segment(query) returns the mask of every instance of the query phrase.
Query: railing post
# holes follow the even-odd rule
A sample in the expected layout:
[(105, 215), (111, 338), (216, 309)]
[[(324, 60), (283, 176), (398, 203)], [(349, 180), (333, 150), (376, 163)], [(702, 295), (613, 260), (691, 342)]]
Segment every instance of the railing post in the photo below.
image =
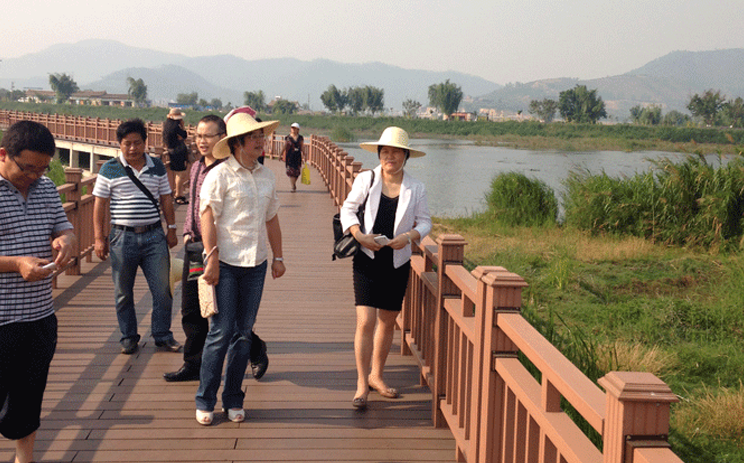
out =
[[(79, 168), (65, 168), (65, 182), (76, 186), (71, 191), (66, 194), (66, 201), (74, 203), (74, 207), (72, 211), (72, 218), (71, 222), (77, 235), (83, 230), (83, 223), (80, 204), (82, 196), (82, 189), (81, 185), (83, 170)], [(75, 245), (73, 250), (74, 262), (66, 271), (66, 275), (80, 275), (81, 264), (80, 260), (81, 250), (81, 244), (82, 238), (78, 237), (75, 241)]]
[(444, 307), (444, 298), (448, 296), (456, 296), (459, 292), (457, 286), (446, 278), (445, 271), (447, 265), (453, 264), (462, 265), (464, 258), (464, 248), (467, 243), (461, 235), (444, 234), (437, 237), (438, 251), (439, 258), (437, 271), (438, 291), (435, 309), (434, 342), (434, 353), (431, 362), (432, 384), (432, 420), (435, 427), (441, 427), (446, 426), (446, 421), (440, 410), (440, 400), (445, 389), (446, 374), (445, 369), (447, 351), (451, 347), (447, 346), (447, 317)]
[(518, 348), (498, 326), (498, 317), (500, 313), (521, 312), (522, 290), (527, 284), (522, 277), (498, 267), (486, 268), (474, 272), (479, 278), (477, 303), (481, 304), (480, 310), (476, 305), (476, 325), (477, 337), (483, 345), (474, 347), (481, 355), (477, 373), (482, 380), (474, 384), (473, 399), (473, 414), (474, 438), (470, 453), (472, 457), (469, 461), (482, 463), (501, 460), (503, 448), (502, 435), (504, 404), (506, 393), (505, 383), (497, 375), (495, 369), (495, 359), (500, 358), (517, 356)]
[(606, 413), (603, 437), (603, 463), (633, 463), (632, 449), (640, 447), (669, 447), (667, 441), (669, 430), (670, 404), (679, 401), (677, 397), (665, 383), (651, 373), (639, 372), (611, 372), (597, 381), (606, 391)]

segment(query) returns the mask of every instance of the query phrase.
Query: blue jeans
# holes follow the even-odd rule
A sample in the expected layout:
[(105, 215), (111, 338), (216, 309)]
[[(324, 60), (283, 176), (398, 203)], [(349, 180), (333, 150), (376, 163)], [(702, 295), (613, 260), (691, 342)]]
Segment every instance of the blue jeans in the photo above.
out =
[(162, 227), (140, 234), (111, 227), (112, 228), (109, 238), (117, 317), (122, 336), (121, 340), (132, 338), (139, 340), (137, 329), (138, 325), (135, 311), (133, 291), (134, 283), (138, 267), (142, 269), (152, 295), (153, 307), (151, 318), (151, 331), (156, 342), (163, 342), (172, 338), (171, 324), (172, 297), (170, 289), (170, 254)]
[(211, 325), (203, 351), (199, 387), (196, 394), (196, 408), (205, 411), (214, 411), (222, 374), (223, 363), (227, 354), (225, 381), (222, 396), (223, 409), (242, 408), (245, 394), (242, 389), (242, 383), (250, 356), (252, 330), (260, 304), (268, 264), (264, 262), (256, 267), (237, 267), (220, 262), (219, 282), (216, 288), (218, 313), (212, 316)]

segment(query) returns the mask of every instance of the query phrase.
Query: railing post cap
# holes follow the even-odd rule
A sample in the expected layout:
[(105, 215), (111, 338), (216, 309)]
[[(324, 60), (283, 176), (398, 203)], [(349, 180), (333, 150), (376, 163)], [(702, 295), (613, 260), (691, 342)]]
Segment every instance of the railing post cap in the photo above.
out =
[(515, 273), (506, 271), (504, 272), (493, 272), (482, 275), (481, 281), (490, 286), (497, 287), (516, 287), (520, 288), (529, 286), (521, 276)]
[(467, 241), (459, 234), (442, 234), (437, 237), (436, 243), (440, 245), (446, 245), (450, 246), (455, 245), (467, 245)]
[(673, 393), (667, 384), (651, 373), (645, 372), (611, 372), (598, 380), (599, 385), (603, 387), (608, 393), (622, 401), (645, 402), (663, 402), (667, 403), (678, 402), (679, 398)]
[(479, 266), (470, 272), (476, 279), (480, 279), (486, 275), (490, 273), (497, 272), (509, 272), (506, 268), (499, 266)]

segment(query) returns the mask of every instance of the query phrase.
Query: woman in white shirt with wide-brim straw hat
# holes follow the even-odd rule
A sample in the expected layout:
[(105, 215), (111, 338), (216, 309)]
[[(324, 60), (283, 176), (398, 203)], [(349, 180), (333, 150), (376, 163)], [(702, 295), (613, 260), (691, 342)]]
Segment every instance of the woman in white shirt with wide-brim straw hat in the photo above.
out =
[[(397, 127), (387, 127), (378, 142), (360, 144), (364, 150), (378, 153), (380, 165), (373, 170), (359, 174), (341, 209), (341, 222), (344, 230), (349, 230), (362, 247), (353, 259), (353, 271), (357, 324), (355, 336), (355, 353), (358, 376), (357, 387), (352, 403), (355, 408), (366, 408), (369, 389), (375, 390), (384, 397), (396, 398), (400, 395), (397, 390), (387, 385), (383, 378), (383, 370), (392, 342), (395, 321), (401, 309), (408, 282), (410, 270), (411, 244), (427, 235), (432, 230), (424, 184), (403, 171), (408, 159), (424, 156), (424, 152), (410, 147), (407, 132)], [(357, 212), (367, 197), (362, 224), (358, 222)]]
[[(279, 121), (258, 122), (248, 114), (238, 112), (227, 121), (227, 136), (218, 142), (213, 149), (213, 156), (218, 159), (228, 158), (206, 175), (200, 194), (200, 217), (205, 253), (211, 253), (205, 262), (204, 281), (215, 286), (218, 312), (213, 316), (203, 351), (199, 386), (196, 396), (196, 419), (202, 425), (211, 425), (221, 379), (223, 363), (227, 355), (222, 403), (230, 421), (239, 422), (244, 420), (242, 381), (249, 361), (252, 330), (260, 303), (269, 259), (273, 279), (281, 277), (285, 272), (282, 254), (282, 237), (277, 213), (279, 208), (275, 177), (272, 171), (256, 161), (263, 151), (264, 141), (279, 125)], [(272, 251), (271, 257), (268, 252), (267, 241)]]

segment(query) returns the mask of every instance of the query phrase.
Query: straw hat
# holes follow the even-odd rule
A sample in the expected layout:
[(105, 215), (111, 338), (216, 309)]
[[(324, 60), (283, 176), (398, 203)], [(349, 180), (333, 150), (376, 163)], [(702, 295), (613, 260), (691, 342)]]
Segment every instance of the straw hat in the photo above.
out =
[(167, 118), (175, 120), (180, 120), (184, 118), (185, 114), (184, 112), (177, 108), (171, 108), (167, 116)]
[(411, 159), (412, 158), (425, 156), (425, 152), (413, 149), (409, 145), (409, 137), (406, 131), (398, 127), (389, 127), (384, 130), (378, 142), (371, 142), (361, 143), (360, 146), (364, 150), (376, 153), (378, 152), (378, 146), (386, 146), (408, 150), (409, 150)]
[(229, 138), (239, 137), (251, 132), (263, 129), (263, 133), (267, 137), (273, 133), (279, 125), (281, 121), (274, 121), (258, 122), (247, 113), (237, 113), (230, 117), (227, 123), (227, 136), (221, 139), (215, 146), (213, 150), (213, 156), (217, 159), (223, 159), (229, 157), (231, 153), (228, 143)]
[(233, 109), (225, 115), (223, 119), (225, 123), (234, 115), (240, 113), (246, 113), (255, 118), (257, 112), (251, 107), (247, 105)]

